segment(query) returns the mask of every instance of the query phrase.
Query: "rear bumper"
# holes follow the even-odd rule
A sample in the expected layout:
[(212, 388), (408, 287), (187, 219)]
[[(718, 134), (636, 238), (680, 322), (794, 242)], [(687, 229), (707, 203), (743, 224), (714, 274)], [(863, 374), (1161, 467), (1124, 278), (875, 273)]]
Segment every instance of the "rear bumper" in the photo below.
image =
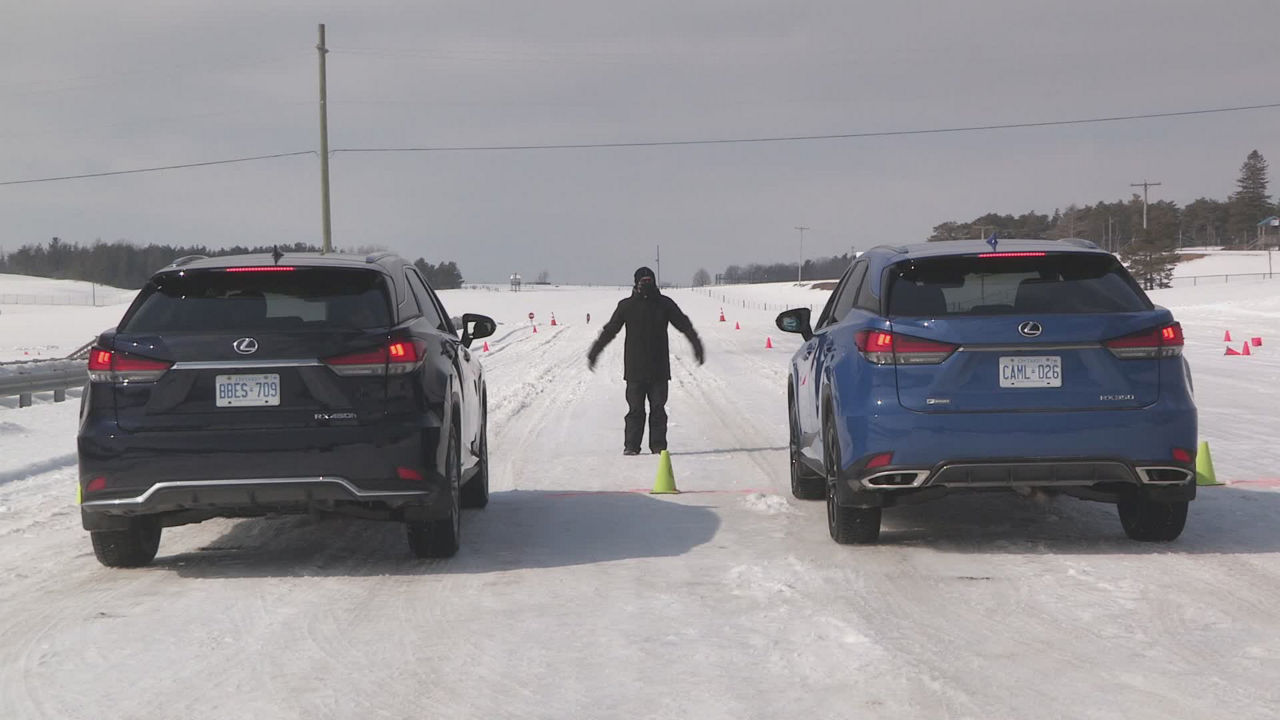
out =
[[(1195, 408), (1188, 400), (1185, 404), (1165, 402), (1138, 410), (1026, 413), (921, 413), (898, 409), (872, 418), (845, 417), (839, 427), (843, 458), (852, 458), (841, 470), (841, 500), (849, 504), (883, 506), (915, 494), (928, 497), (954, 490), (1001, 488), (1029, 488), (1052, 489), (1095, 500), (1116, 501), (1138, 494), (1169, 501), (1195, 498), (1194, 459), (1197, 428)], [(874, 455), (892, 451), (892, 464), (871, 469), (865, 466)], [(1174, 447), (1192, 453), (1192, 462), (1172, 461)]]
[(342, 477), (296, 478), (249, 478), (225, 480), (173, 481), (156, 483), (138, 496), (84, 501), (81, 506), (83, 525), (90, 530), (112, 529), (131, 516), (161, 515), (163, 525), (176, 525), (199, 521), (213, 517), (251, 517), (270, 514), (291, 514), (318, 511), (341, 512), (380, 519), (425, 519), (439, 514), (431, 511), (441, 489), (435, 486), (417, 491), (377, 491), (361, 489)]
[(179, 524), (217, 517), (237, 517), (279, 513), (330, 511), (391, 519), (436, 517), (448, 512), (450, 496), (444, 475), (434, 461), (440, 442), (440, 429), (406, 424), (255, 431), (186, 431), (123, 433), (107, 422), (96, 425), (87, 421), (78, 436), (82, 517), (87, 529), (104, 529), (96, 519), (148, 515), (167, 515), (162, 524)]

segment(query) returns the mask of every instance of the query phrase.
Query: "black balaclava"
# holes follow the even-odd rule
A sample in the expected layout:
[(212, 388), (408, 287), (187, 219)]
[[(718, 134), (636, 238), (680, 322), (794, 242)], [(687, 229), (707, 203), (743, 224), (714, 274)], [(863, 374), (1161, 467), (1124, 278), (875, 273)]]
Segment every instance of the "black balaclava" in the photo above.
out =
[(646, 297), (651, 297), (658, 294), (655, 275), (652, 269), (642, 266), (635, 271), (634, 276), (635, 286), (635, 291)]

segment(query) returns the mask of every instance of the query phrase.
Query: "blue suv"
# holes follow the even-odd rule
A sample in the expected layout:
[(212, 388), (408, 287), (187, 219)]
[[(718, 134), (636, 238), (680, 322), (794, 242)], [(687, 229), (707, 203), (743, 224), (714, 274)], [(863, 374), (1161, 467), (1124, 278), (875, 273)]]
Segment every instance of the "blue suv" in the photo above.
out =
[(1180, 535), (1195, 491), (1196, 412), (1180, 326), (1167, 309), (1156, 307), (1114, 256), (1085, 241), (1000, 240), (994, 247), (976, 240), (874, 248), (852, 262), (815, 323), (806, 307), (779, 314), (778, 328), (803, 335), (805, 343), (791, 359), (788, 388), (792, 492), (799, 499), (827, 499), (829, 533), (837, 543), (874, 543), (879, 537), (882, 508), (933, 499), (955, 491), (1004, 489), (1058, 493), (1117, 504), (1124, 533), (1136, 540), (1171, 541)]

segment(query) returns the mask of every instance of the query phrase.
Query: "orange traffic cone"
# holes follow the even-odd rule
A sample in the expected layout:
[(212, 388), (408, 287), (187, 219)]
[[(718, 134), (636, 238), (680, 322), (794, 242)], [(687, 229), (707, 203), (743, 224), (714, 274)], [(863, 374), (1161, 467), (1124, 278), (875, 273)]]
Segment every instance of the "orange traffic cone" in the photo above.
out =
[(722, 307), (720, 311), (719, 322), (726, 322), (726, 320), (723, 309)]
[(736, 320), (735, 323), (735, 330), (740, 330), (740, 325)]
[(483, 344), (483, 352), (487, 353), (488, 352), (490, 351), (487, 341)]
[(1250, 342), (1246, 341), (1243, 346), (1243, 348), (1240, 354), (1246, 356), (1251, 355)]
[(765, 348), (768, 349), (772, 349), (773, 347), (771, 340), (771, 338), (767, 336)]
[(1230, 342), (1232, 341), (1231, 334), (1229, 330), (1227, 330), (1224, 334), (1223, 342)]

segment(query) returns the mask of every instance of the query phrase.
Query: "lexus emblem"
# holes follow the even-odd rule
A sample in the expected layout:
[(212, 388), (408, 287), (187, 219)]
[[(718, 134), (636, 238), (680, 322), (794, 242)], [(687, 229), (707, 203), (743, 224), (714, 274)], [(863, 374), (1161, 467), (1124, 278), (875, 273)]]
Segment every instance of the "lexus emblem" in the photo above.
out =
[(1027, 321), (1022, 323), (1018, 326), (1018, 330), (1024, 337), (1033, 338), (1041, 335), (1043, 328), (1038, 322), (1032, 321)]
[(253, 354), (257, 351), (259, 346), (257, 340), (251, 337), (245, 337), (237, 340), (232, 344), (236, 352), (243, 355)]

